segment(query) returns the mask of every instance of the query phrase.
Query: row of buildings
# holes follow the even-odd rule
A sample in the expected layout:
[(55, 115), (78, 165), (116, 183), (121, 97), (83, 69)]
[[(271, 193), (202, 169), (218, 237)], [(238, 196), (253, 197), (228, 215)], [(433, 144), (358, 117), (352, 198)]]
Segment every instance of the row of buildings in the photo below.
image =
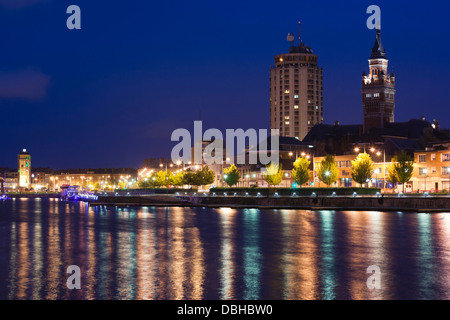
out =
[[(34, 190), (57, 190), (64, 185), (77, 185), (88, 189), (109, 190), (136, 187), (137, 182), (160, 170), (169, 170), (175, 172), (188, 169), (197, 170), (202, 166), (189, 163), (172, 163), (170, 159), (160, 159), (146, 160), (146, 166), (135, 172), (98, 172), (86, 170), (85, 172), (70, 172), (50, 173), (31, 170), (31, 155), (24, 150), (18, 156), (19, 170), (3, 172), (4, 187), (6, 191)], [(450, 190), (450, 141), (444, 144), (439, 143), (429, 147), (411, 152), (414, 156), (414, 168), (412, 180), (405, 185), (405, 192)], [(391, 163), (392, 151), (387, 142), (385, 145), (369, 144), (354, 145), (351, 153), (339, 155), (335, 155), (335, 161), (339, 171), (338, 180), (332, 185), (338, 187), (351, 187), (360, 186), (352, 180), (351, 171), (351, 161), (355, 159), (360, 152), (366, 152), (371, 155), (374, 165), (374, 175), (368, 185), (394, 191), (397, 188), (387, 181), (388, 168)], [(307, 145), (294, 138), (280, 137), (280, 161), (284, 170), (284, 177), (279, 187), (291, 187), (296, 185), (292, 177), (293, 162), (299, 157), (305, 157), (311, 161), (312, 178), (305, 186), (316, 187), (325, 186), (318, 178), (318, 169), (325, 156), (315, 156), (313, 145)], [(241, 178), (236, 187), (267, 187), (260, 165), (237, 165)], [(223, 169), (227, 167), (227, 164), (209, 166), (215, 173), (214, 186), (225, 186), (223, 179)]]
[(38, 191), (59, 190), (61, 186), (76, 185), (87, 189), (110, 190), (134, 186), (137, 181), (137, 170), (131, 169), (72, 169), (55, 171), (47, 168), (45, 170), (41, 168), (32, 169), (31, 154), (25, 148), (17, 155), (17, 161), (18, 165), (17, 170), (2, 169), (0, 173), (0, 182), (4, 191), (12, 192), (27, 191)]

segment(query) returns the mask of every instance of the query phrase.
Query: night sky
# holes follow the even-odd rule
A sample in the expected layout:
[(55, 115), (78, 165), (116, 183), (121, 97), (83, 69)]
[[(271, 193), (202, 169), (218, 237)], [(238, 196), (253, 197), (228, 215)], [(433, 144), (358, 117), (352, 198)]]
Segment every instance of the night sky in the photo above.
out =
[[(368, 60), (375, 38), (375, 31), (366, 29), (367, 7), (374, 3), (381, 7), (382, 42), (396, 76), (396, 122), (424, 116), (429, 120), (439, 118), (442, 127), (450, 127), (449, 111), (450, 91), (450, 50), (449, 1), (361, 1), (153, 1), (131, 0), (126, 1), (58, 0), (0, 0), (0, 104), (1, 116), (0, 165), (15, 168), (17, 154), (25, 147), (31, 152), (34, 167), (49, 166), (56, 169), (94, 167), (140, 167), (144, 158), (169, 156), (173, 144), (170, 140), (171, 132), (178, 127), (192, 129), (194, 120), (202, 119), (204, 128), (234, 129), (239, 128), (269, 128), (269, 72), (274, 55), (288, 51), (287, 33), (298, 33), (298, 20), (302, 20), (302, 38), (319, 56), (319, 65), (324, 69), (324, 122), (331, 123), (338, 119), (342, 124), (362, 123), (361, 90), (361, 73), (368, 70)], [(80, 5), (82, 13), (82, 30), (67, 30), (66, 25), (66, 8), (72, 4)]]

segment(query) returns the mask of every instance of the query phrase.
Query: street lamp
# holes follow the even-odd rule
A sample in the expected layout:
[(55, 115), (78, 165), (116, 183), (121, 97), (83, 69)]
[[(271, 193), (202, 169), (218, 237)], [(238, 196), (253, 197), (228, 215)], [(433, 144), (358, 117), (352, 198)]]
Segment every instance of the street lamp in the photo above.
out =
[(221, 164), (222, 180), (222, 186), (223, 188), (225, 184), (224, 183), (224, 179), (226, 179), (226, 174), (224, 177), (223, 173), (224, 167), (223, 168), (224, 163), (229, 163), (230, 159), (228, 156), (225, 161), (222, 158)]
[(329, 188), (330, 183), (329, 177), (330, 175), (330, 173), (331, 172), (327, 171), (326, 170), (325, 175), (327, 178), (327, 185)]
[[(383, 188), (381, 189), (385, 189), (386, 183), (386, 162), (385, 155), (385, 151), (383, 148)], [(377, 150), (373, 147), (371, 147), (369, 151), (373, 153)], [(381, 151), (378, 151), (375, 153), (377, 157), (381, 156)], [(381, 174), (381, 167), (379, 173)]]
[(424, 189), (425, 193), (427, 191), (426, 184), (427, 172), (427, 168), (425, 168), (424, 167), (423, 172), (425, 175), (425, 183), (424, 187), (425, 191)]
[[(450, 189), (450, 166), (449, 168), (448, 166), (447, 171), (449, 175), (449, 186), (448, 186)], [(444, 189), (444, 188), (443, 187), (443, 189)]]

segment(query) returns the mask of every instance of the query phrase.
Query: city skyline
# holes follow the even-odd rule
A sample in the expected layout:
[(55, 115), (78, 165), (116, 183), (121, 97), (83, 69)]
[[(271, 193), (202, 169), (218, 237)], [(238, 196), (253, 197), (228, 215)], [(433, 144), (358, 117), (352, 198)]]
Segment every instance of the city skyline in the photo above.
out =
[[(17, 152), (25, 148), (32, 153), (34, 166), (61, 169), (71, 167), (139, 167), (145, 158), (169, 155), (171, 149), (170, 134), (175, 128), (190, 128), (194, 120), (201, 118), (207, 127), (224, 128), (270, 128), (270, 112), (268, 71), (275, 55), (288, 51), (287, 33), (296, 33), (298, 19), (303, 23), (302, 37), (320, 58), (320, 65), (324, 71), (324, 123), (332, 123), (336, 120), (346, 124), (360, 123), (362, 118), (361, 97), (361, 74), (366, 68), (376, 31), (365, 28), (367, 1), (330, 5), (324, 8), (318, 4), (292, 4), (293, 10), (274, 16), (267, 15), (269, 2), (260, 2), (233, 7), (216, 4), (186, 6), (181, 4), (173, 10), (166, 4), (140, 4), (143, 10), (134, 10), (128, 16), (121, 6), (112, 3), (106, 9), (102, 5), (79, 1), (83, 14), (83, 29), (71, 32), (65, 28), (65, 5), (51, 0), (20, 8), (0, 7), (1, 29), (15, 31), (3, 34), (6, 49), (3, 53), (0, 80), (0, 106), (2, 110), (4, 135), (8, 137), (4, 142), (0, 156), (0, 167), (15, 167)], [(378, 0), (382, 13), (381, 26), (384, 45), (388, 50), (398, 82), (396, 100), (396, 121), (404, 121), (424, 115), (428, 121), (438, 117), (442, 127), (449, 127), (445, 109), (448, 93), (445, 89), (445, 79), (449, 66), (442, 52), (447, 52), (449, 30), (444, 26), (447, 3), (440, 0), (430, 11), (419, 9), (413, 0), (407, 7)], [(415, 23), (411, 16), (420, 15), (421, 19)], [(109, 23), (108, 15), (114, 17), (114, 23)]]

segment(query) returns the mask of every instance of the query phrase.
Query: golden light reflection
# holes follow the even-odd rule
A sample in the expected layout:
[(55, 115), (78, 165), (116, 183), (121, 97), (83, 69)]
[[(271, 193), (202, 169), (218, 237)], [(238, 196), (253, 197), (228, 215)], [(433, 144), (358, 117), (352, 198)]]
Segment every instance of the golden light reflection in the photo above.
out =
[(304, 211), (294, 211), (290, 212), (282, 209), (281, 213), (283, 229), (283, 237), (287, 244), (283, 249), (283, 260), (285, 280), (284, 281), (284, 292), (285, 298), (290, 300), (303, 299), (317, 299), (319, 296), (319, 277), (317, 268), (319, 264), (317, 250), (318, 252), (317, 235), (317, 215)]
[(155, 288), (157, 260), (156, 253), (157, 243), (155, 230), (152, 226), (153, 221), (147, 207), (145, 207), (138, 211), (137, 216), (138, 220), (137, 231), (137, 294), (135, 298), (149, 300), (156, 299), (156, 288)]
[(95, 215), (91, 210), (88, 213), (87, 221), (85, 224), (84, 229), (87, 236), (87, 242), (85, 246), (87, 250), (86, 273), (86, 289), (85, 298), (91, 300), (95, 299), (96, 295), (95, 288), (97, 284), (96, 269), (98, 263), (96, 243), (95, 235), (96, 231), (95, 220)]
[(365, 272), (371, 263), (368, 263), (365, 259), (365, 254), (364, 249), (366, 245), (366, 240), (365, 235), (368, 231), (367, 229), (369, 225), (369, 217), (366, 212), (361, 211), (347, 211), (349, 212), (344, 212), (347, 232), (346, 243), (346, 247), (351, 248), (352, 249), (347, 251), (346, 276), (348, 283), (350, 297), (348, 298), (355, 300), (362, 300), (367, 298), (369, 293), (366, 281), (368, 277)]
[(40, 204), (39, 202), (36, 214), (34, 216), (35, 222), (33, 225), (33, 260), (33, 290), (32, 299), (35, 300), (42, 299), (41, 293), (43, 288), (44, 268), (44, 263), (42, 235), (42, 213)]
[(236, 298), (236, 294), (234, 286), (235, 277), (234, 254), (235, 249), (233, 239), (235, 227), (234, 226), (236, 214), (236, 210), (229, 208), (221, 208), (217, 210), (219, 214), (221, 233), (221, 237), (222, 241), (220, 250), (221, 254), (221, 264), (220, 279), (221, 285), (219, 295), (221, 299), (227, 300)]
[(48, 233), (45, 237), (48, 239), (47, 250), (48, 262), (48, 266), (46, 271), (47, 275), (47, 281), (46, 285), (48, 289), (47, 288), (46, 300), (56, 300), (58, 297), (58, 290), (60, 286), (62, 265), (61, 256), (61, 249), (60, 245), (61, 241), (60, 235), (60, 231), (58, 223), (59, 220), (55, 218), (48, 214)]
[[(367, 232), (365, 232), (365, 244), (368, 248), (365, 255), (371, 258), (370, 260), (366, 259), (366, 271), (369, 266), (380, 266), (382, 286), (384, 280), (386, 284), (387, 278), (383, 275), (387, 275), (390, 269), (388, 262), (389, 260), (386, 253), (386, 245), (384, 235), (385, 235), (384, 224), (384, 219), (387, 213), (370, 211), (365, 213), (368, 217)], [(376, 300), (379, 300), (384, 298), (382, 290), (369, 290), (366, 288), (368, 291), (368, 298)], [(372, 274), (366, 274), (367, 279)]]
[(436, 238), (435, 240), (440, 252), (437, 256), (437, 268), (436, 273), (439, 274), (439, 286), (441, 289), (441, 291), (446, 295), (440, 299), (450, 300), (450, 240), (450, 213), (444, 213), (440, 214), (437, 214), (433, 217), (435, 222), (435, 228)]
[(171, 272), (169, 273), (171, 285), (173, 292), (174, 296), (170, 298), (178, 300), (182, 300), (184, 297), (184, 287), (186, 280), (186, 262), (185, 251), (186, 249), (184, 245), (185, 243), (185, 235), (184, 212), (179, 208), (173, 208), (171, 215), (173, 216), (171, 228), (172, 234), (171, 245), (172, 247), (170, 251), (171, 253)]

